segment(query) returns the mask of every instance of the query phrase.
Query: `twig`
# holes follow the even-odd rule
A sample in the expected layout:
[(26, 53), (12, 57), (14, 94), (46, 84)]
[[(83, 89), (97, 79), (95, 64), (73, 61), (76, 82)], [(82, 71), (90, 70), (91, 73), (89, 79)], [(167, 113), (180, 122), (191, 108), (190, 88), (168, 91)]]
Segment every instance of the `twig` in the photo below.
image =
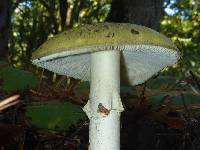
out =
[(67, 91), (67, 95), (73, 94), (72, 93), (73, 91), (75, 86), (78, 84), (79, 80), (73, 79), (75, 78), (70, 78), (70, 84), (66, 86), (65, 90)]
[(66, 76), (62, 76), (57, 83), (54, 88), (54, 90), (58, 88), (61, 84), (67, 77)]
[(48, 98), (50, 97), (42, 93), (31, 89), (30, 91), (34, 96), (41, 97)]
[(44, 70), (43, 68), (39, 78), (39, 83), (38, 84), (37, 91), (40, 91), (42, 81), (43, 73), (44, 75)]
[(145, 99), (146, 86), (146, 82), (145, 82), (142, 87), (141, 95), (140, 96), (142, 101), (146, 100)]
[(197, 86), (200, 91), (200, 84), (197, 77), (196, 78), (196, 74), (195, 76), (194, 73), (190, 70), (189, 72), (191, 75)]
[(185, 110), (188, 115), (187, 117), (189, 117), (186, 119), (190, 119), (191, 117), (190, 112), (185, 102), (185, 98), (183, 93), (181, 93), (181, 97), (183, 104)]
[(9, 103), (1, 107), (0, 106), (0, 111), (1, 111), (7, 108), (17, 104), (21, 101), (18, 100), (16, 101), (15, 101), (11, 103)]
[(5, 109), (18, 103), (19, 103), (18, 97), (19, 99), (20, 95), (14, 95), (10, 97), (5, 99), (0, 102), (0, 111), (4, 110)]

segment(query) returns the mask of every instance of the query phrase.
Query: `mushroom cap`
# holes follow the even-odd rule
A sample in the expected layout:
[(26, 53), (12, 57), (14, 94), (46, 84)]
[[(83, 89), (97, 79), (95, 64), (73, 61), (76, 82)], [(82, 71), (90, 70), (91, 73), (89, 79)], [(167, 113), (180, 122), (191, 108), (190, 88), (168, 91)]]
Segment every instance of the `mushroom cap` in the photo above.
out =
[(41, 67), (57, 73), (61, 75), (65, 75), (86, 81), (90, 81), (90, 54), (94, 52), (101, 51), (115, 50), (120, 51), (121, 55), (121, 79), (122, 83), (132, 85), (136, 85), (144, 82), (162, 69), (168, 66), (176, 63), (180, 56), (180, 54), (177, 48), (170, 39), (159, 33), (149, 28), (142, 26), (133, 24), (125, 23), (100, 23), (92, 25), (84, 25), (78, 28), (71, 29), (61, 33), (48, 40), (42, 45), (33, 53), (32, 60), (33, 64), (37, 65)]

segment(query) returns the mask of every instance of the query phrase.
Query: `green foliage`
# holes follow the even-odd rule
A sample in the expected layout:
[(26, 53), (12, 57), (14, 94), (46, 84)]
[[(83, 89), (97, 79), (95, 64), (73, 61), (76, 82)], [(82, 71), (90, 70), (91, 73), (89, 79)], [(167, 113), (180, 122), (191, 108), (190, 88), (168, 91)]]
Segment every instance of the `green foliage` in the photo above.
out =
[(37, 82), (37, 80), (35, 76), (30, 72), (29, 72), (15, 68), (10, 66), (5, 62), (1, 61), (3, 62), (0, 62), (0, 87), (4, 90), (8, 92), (10, 92), (22, 90), (28, 88), (32, 88), (36, 86)]
[(32, 0), (28, 0), (26, 1), (19, 1), (19, 3), (16, 3), (16, 7), (11, 11), (13, 11), (12, 20), (12, 34), (10, 44), (10, 50), (12, 55), (11, 59), (14, 65), (19, 66), (23, 65), (22, 66), (26, 65), (30, 61), (31, 53), (32, 50), (35, 49), (45, 41), (48, 37), (48, 36), (52, 36), (54, 34), (58, 33), (58, 31), (59, 23), (60, 19), (55, 17), (59, 14), (58, 7), (59, 6), (54, 4), (59, 2), (57, 1), (59, 0), (49, 1), (46, 6), (45, 4), (47, 4), (41, 0), (41, 1)]
[(155, 78), (157, 79), (150, 79), (147, 83), (147, 87), (151, 88), (152, 89), (160, 89), (162, 88), (169, 89), (174, 87), (176, 83), (176, 79), (173, 77), (169, 76), (165, 76), (159, 75), (159, 76)]
[[(184, 112), (188, 110), (191, 112), (198, 112), (200, 111), (199, 104), (200, 100), (200, 96), (198, 88), (194, 85), (190, 84), (192, 83), (194, 84), (192, 81), (185, 78), (184, 80), (175, 80), (174, 78), (170, 77), (163, 76), (159, 76), (158, 78), (150, 80), (147, 84), (147, 88), (148, 88), (152, 87), (150, 92), (155, 93), (150, 96), (146, 97), (151, 103), (153, 107), (153, 109), (161, 108), (162, 107), (169, 110), (173, 111), (173, 109), (182, 112)], [(194, 91), (195, 88), (195, 93)]]
[(32, 125), (42, 129), (45, 130), (62, 130), (66, 129), (73, 124), (75, 124), (78, 120), (82, 119), (86, 119), (86, 117), (84, 113), (79, 107), (67, 102), (63, 103), (59, 102), (49, 102), (45, 104), (33, 104), (29, 106), (27, 106), (26, 111), (27, 109), (26, 116), (27, 116), (31, 118)]
[(74, 19), (74, 26), (76, 26), (80, 24), (89, 24), (93, 23), (102, 22), (106, 19), (110, 4), (110, 1), (108, 0), (100, 0), (102, 1), (96, 0), (90, 0), (80, 1), (78, 0), (73, 3), (79, 3), (79, 7), (75, 8), (73, 13), (76, 15), (77, 15), (77, 19)]
[(170, 73), (179, 77), (184, 76), (184, 72), (188, 70), (192, 70), (197, 73), (200, 74), (200, 43), (200, 10), (200, 4), (199, 0), (180, 0), (172, 1), (166, 0), (165, 7), (166, 8), (170, 9), (174, 13), (165, 13), (163, 20), (161, 22), (161, 31), (166, 35), (172, 39), (181, 51), (183, 55), (182, 59), (176, 67)]
[(59, 0), (51, 0), (47, 1), (43, 0), (29, 0), (23, 1), (13, 1), (15, 2), (12, 12), (12, 33), (10, 42), (11, 60), (15, 66), (26, 66), (30, 60), (31, 54), (33, 50), (38, 48), (44, 41), (58, 33), (62, 31), (62, 27), (61, 22), (66, 22), (66, 28), (76, 27), (81, 24), (89, 23), (102, 22), (104, 21), (107, 15), (109, 8), (109, 0), (69, 0), (66, 8), (64, 14), (67, 14), (66, 20), (61, 20), (60, 5)]
[[(142, 97), (141, 96), (143, 95), (149, 104), (152, 105), (152, 111), (154, 111), (154, 109), (158, 109), (158, 107), (162, 107), (173, 111), (173, 109), (181, 112), (185, 111), (185, 105), (189, 110), (194, 111), (200, 111), (199, 103), (200, 101), (200, 89), (194, 85), (190, 83), (191, 79), (187, 82), (188, 79), (180, 80), (176, 80), (175, 78), (168, 76), (159, 76), (151, 79), (145, 83), (145, 85), (139, 86), (135, 88), (126, 86), (121, 86), (121, 97), (125, 96), (124, 103), (126, 103), (131, 106), (134, 104), (136, 104), (140, 101)], [(86, 85), (84, 89), (87, 89)], [(194, 87), (195, 89), (196, 92), (194, 92)], [(193, 89), (191, 87), (192, 85)]]
[[(170, 105), (175, 106), (180, 106), (192, 104), (199, 104), (200, 99), (200, 95), (197, 95), (193, 93), (187, 93), (183, 94), (184, 98), (183, 100), (183, 96), (182, 98), (181, 93), (177, 93), (177, 95), (171, 96), (170, 96), (169, 100)], [(161, 102), (161, 100), (168, 94), (164, 93), (166, 94), (161, 94), (154, 96), (152, 96), (148, 98), (153, 104), (157, 104)]]

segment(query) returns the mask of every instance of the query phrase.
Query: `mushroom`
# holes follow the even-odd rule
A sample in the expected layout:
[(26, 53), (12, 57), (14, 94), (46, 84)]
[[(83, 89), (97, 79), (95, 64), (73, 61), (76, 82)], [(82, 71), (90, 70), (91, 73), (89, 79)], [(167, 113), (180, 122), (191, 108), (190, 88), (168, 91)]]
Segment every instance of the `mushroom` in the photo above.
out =
[(120, 97), (120, 83), (126, 85), (136, 85), (144, 82), (162, 69), (176, 63), (180, 56), (179, 52), (175, 45), (167, 38), (163, 35), (146, 27), (127, 23), (99, 23), (94, 25), (86, 25), (60, 33), (47, 41), (33, 53), (32, 61), (34, 64), (47, 69), (61, 75), (65, 75), (85, 81), (90, 81), (90, 98), (83, 109), (86, 113), (90, 121), (89, 130), (89, 149), (94, 150), (120, 150), (120, 114), (124, 109)]

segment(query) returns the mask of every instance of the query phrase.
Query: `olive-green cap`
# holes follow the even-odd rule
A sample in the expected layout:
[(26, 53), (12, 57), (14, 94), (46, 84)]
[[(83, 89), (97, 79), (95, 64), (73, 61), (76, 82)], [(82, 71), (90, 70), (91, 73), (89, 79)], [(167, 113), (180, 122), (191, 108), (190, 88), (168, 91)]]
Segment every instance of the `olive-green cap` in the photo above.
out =
[(166, 67), (176, 63), (180, 56), (180, 54), (177, 48), (170, 39), (159, 33), (153, 30), (143, 26), (133, 24), (125, 23), (100, 23), (92, 25), (84, 25), (80, 27), (68, 30), (59, 34), (48, 40), (36, 50), (33, 54), (32, 58), (32, 62), (37, 65), (44, 68), (57, 73), (61, 75), (65, 75), (69, 76), (86, 81), (90, 81), (90, 54), (99, 51), (103, 51), (116, 50), (121, 52), (121, 74), (123, 83), (127, 83), (131, 85), (134, 85), (142, 83), (158, 72), (162, 69)]

